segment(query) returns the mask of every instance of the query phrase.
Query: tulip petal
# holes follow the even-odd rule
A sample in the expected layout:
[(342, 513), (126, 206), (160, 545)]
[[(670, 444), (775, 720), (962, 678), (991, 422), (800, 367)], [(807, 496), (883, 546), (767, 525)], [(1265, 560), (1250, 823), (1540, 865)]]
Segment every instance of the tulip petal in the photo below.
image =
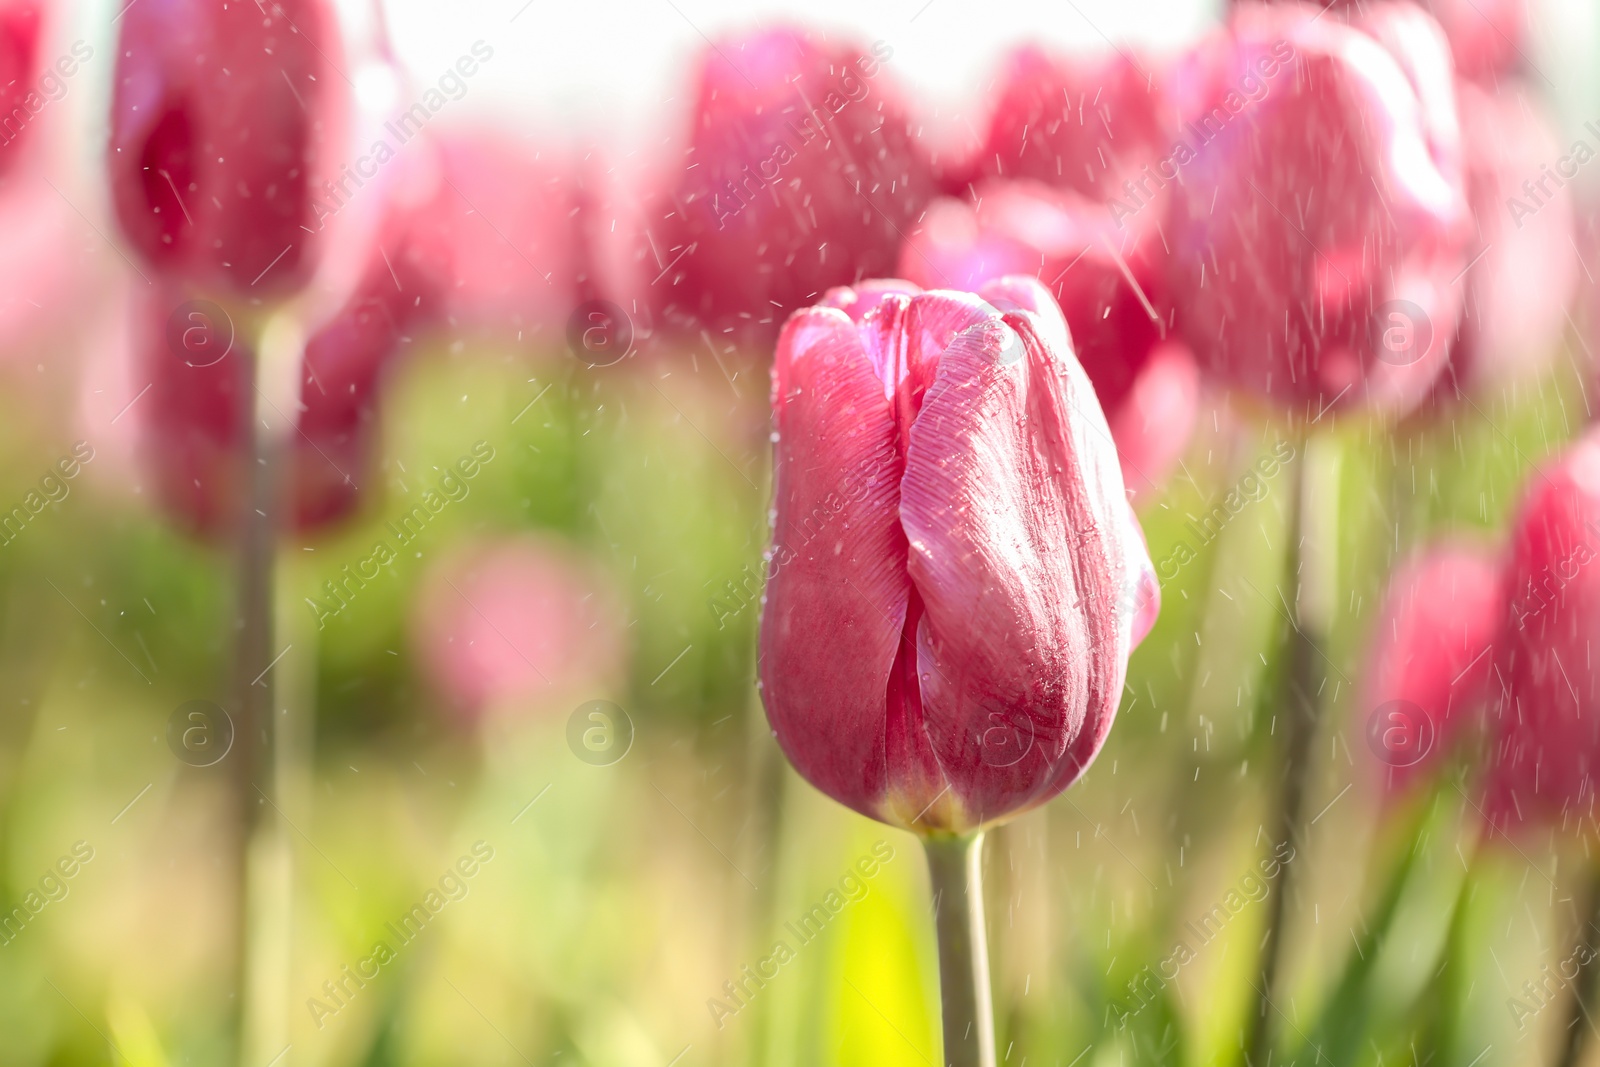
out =
[(895, 294), (916, 295), (922, 292), (922, 288), (917, 284), (897, 278), (867, 280), (852, 286), (840, 286), (830, 289), (818, 303), (819, 306), (836, 308), (845, 312), (853, 322), (859, 323), (867, 312), (877, 307), (885, 297)]
[(1132, 625), (1121, 621), (1123, 589), (1138, 542), (1130, 546), (1122, 484), (1108, 430), (1086, 375), (1070, 352), (1053, 353), (1033, 315), (1014, 312), (969, 328), (946, 349), (911, 433), (901, 491), (901, 520), (909, 543), (908, 572), (926, 608), (916, 636), (925, 728), (954, 795), (953, 825), (973, 826), (1042, 801), (1074, 781), (1101, 745), (1119, 701)]
[(790, 760), (809, 782), (860, 812), (876, 817), (885, 789), (885, 702), (911, 591), (904, 564), (905, 543), (898, 519), (898, 484), (901, 471), (890, 404), (849, 317), (837, 309), (805, 309), (790, 318), (778, 343), (773, 375), (777, 434), (773, 544), (762, 620), (760, 677), (771, 726)]

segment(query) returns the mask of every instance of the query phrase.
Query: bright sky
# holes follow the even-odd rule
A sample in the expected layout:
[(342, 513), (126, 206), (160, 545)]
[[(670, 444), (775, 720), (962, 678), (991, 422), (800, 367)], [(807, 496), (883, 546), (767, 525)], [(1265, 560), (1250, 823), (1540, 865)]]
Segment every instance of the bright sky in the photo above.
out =
[(707, 38), (781, 19), (842, 32), (866, 42), (882, 39), (895, 49), (891, 68), (945, 121), (956, 121), (956, 113), (983, 88), (1005, 47), (1030, 40), (1103, 48), (1107, 39), (1180, 41), (1206, 23), (1214, 0), (892, 0), (883, 3), (858, 0), (755, 0), (592, 0), (579, 4), (542, 0), (495, 0), (487, 3), (391, 3), (391, 36), (419, 79), (450, 64), (478, 38), (495, 48), (495, 58), (465, 104), (475, 109), (500, 107), (513, 100), (529, 121), (595, 125), (603, 129), (646, 122), (660, 105), (683, 93), (691, 61)]

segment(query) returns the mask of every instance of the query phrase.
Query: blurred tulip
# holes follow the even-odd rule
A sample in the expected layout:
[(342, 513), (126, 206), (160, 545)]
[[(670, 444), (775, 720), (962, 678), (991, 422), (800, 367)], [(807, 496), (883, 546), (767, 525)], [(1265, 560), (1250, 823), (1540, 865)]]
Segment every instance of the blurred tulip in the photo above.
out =
[(0, 0), (0, 175), (10, 169), (18, 155), (34, 113), (44, 104), (37, 85), (42, 18), (37, 0)]
[[(376, 409), (380, 379), (409, 338), (409, 330), (439, 308), (443, 266), (428, 249), (412, 242), (411, 214), (398, 211), (381, 233), (367, 273), (345, 306), (307, 341), (302, 372), (301, 405), (292, 442), (288, 506), (294, 527), (312, 531), (347, 515), (357, 506), (359, 486), (368, 481), (377, 440)], [(162, 503), (189, 531), (208, 537), (219, 537), (236, 518), (244, 483), (241, 464), (249, 447), (247, 419), (254, 399), (253, 361), (248, 343), (224, 309), (210, 301), (180, 299), (188, 293), (167, 286), (147, 300), (138, 327), (141, 375), (150, 386), (150, 403), (144, 414), (145, 456)]]
[(84, 329), (92, 325), (104, 304), (108, 256), (103, 237), (68, 201), (78, 195), (63, 138), (37, 127), (59, 125), (66, 109), (55, 106), (95, 49), (78, 40), (47, 65), (44, 51), (65, 9), (35, 0), (0, 0), (0, 235), (0, 359), (77, 354)]
[(1420, 104), (1420, 119), (1430, 159), (1452, 184), (1463, 181), (1464, 167), (1461, 118), (1457, 103), (1457, 82), (1448, 42), (1438, 22), (1410, 0), (1380, 0), (1364, 4), (1352, 14), (1352, 25), (1381, 44), (1400, 67)]
[(532, 538), (511, 538), (466, 546), (427, 573), (413, 610), (411, 632), (428, 676), (455, 709), (473, 719), (495, 705), (518, 700), (566, 701), (588, 686), (613, 686), (623, 661), (620, 616), (614, 596), (594, 570), (569, 553)]
[[(1418, 54), (1401, 63), (1367, 34), (1294, 4), (1234, 10), (1229, 82), (1260, 87), (1253, 99), (1233, 92), (1200, 124), (1206, 135), (1183, 164), (1165, 231), (1178, 324), (1204, 368), (1309, 420), (1332, 408), (1367, 404), (1380, 410), (1405, 411), (1424, 396), (1443, 364), (1461, 301), (1453, 281), (1461, 267), (1467, 215), (1458, 159), (1450, 158), (1447, 133), (1456, 118), (1427, 110), (1453, 107), (1449, 95), (1432, 93), (1429, 73), (1449, 66), (1436, 54)], [(1419, 52), (1443, 49), (1437, 34), (1407, 33), (1394, 39)]]
[(1068, 323), (1075, 354), (1093, 384), (1117, 444), (1125, 486), (1139, 493), (1160, 487), (1187, 444), (1195, 422), (1199, 393), (1198, 371), (1185, 344), (1166, 338), (1171, 306), (1165, 295), (1165, 255), (1159, 231), (1160, 215), (1155, 209), (1116, 220), (1105, 204), (1032, 181), (988, 181), (973, 187), (973, 204), (957, 199), (936, 200), (902, 249), (899, 272), (920, 286), (972, 291), (994, 278), (1016, 274), (1034, 275), (1049, 287)]
[(531, 150), (507, 134), (484, 129), (449, 132), (438, 138), (438, 169), (431, 201), (418, 210), (412, 240), (423, 255), (439, 260), (450, 277), (436, 318), (454, 339), (466, 335), (549, 349), (561, 345), (569, 319), (581, 301), (592, 295), (590, 253), (583, 230), (582, 200), (573, 162), (560, 153)]
[(337, 24), (327, 0), (273, 0), (270, 6), (209, 0), (144, 0), (125, 9), (119, 26), (113, 91), (109, 164), (113, 205), (128, 242), (145, 262), (172, 280), (239, 297), (265, 297), (293, 292), (306, 282), (317, 263), (318, 204), (336, 136), (345, 121), (347, 86), (330, 55), (338, 55)]
[(405, 215), (384, 229), (367, 272), (346, 306), (307, 342), (304, 358), (300, 411), (294, 445), (294, 521), (304, 531), (337, 521), (356, 509), (360, 485), (369, 480), (378, 443), (377, 404), (381, 380), (410, 339), (410, 330), (440, 313), (449, 265), (413, 239), (417, 216)]
[(1573, 253), (1575, 208), (1566, 181), (1551, 169), (1563, 155), (1556, 133), (1534, 98), (1509, 81), (1492, 92), (1462, 81), (1458, 97), (1463, 118), (1467, 188), (1477, 228), (1467, 252), (1472, 266), (1465, 276), (1465, 298), (1460, 331), (1449, 360), (1456, 384), (1463, 388), (1501, 387), (1515, 380), (1536, 378), (1559, 355), (1570, 304), (1580, 277), (1580, 265)]
[(982, 174), (1013, 178), (1027, 178), (1069, 189), (1099, 202), (1122, 194), (1124, 181), (1137, 178), (1145, 165), (1154, 165), (1172, 145), (1177, 129), (1175, 108), (1164, 92), (1160, 70), (1149, 56), (1141, 62), (1120, 49), (1078, 55), (1052, 54), (1030, 45), (1008, 57), (980, 165)]
[(245, 456), (249, 450), (250, 425), (247, 414), (253, 399), (253, 355), (247, 339), (237, 336), (228, 314), (212, 302), (190, 299), (187, 291), (167, 283), (137, 296), (133, 323), (135, 375), (149, 395), (130, 406), (142, 421), (142, 456), (160, 506), (189, 532), (215, 538), (238, 521), (246, 481)]
[[(1464, 77), (1487, 83), (1510, 71), (1522, 57), (1521, 49), (1526, 38), (1527, 0), (1415, 0), (1420, 7), (1438, 21), (1447, 40), (1455, 68)], [(1327, 0), (1319, 5), (1346, 17), (1359, 19), (1376, 6), (1400, 7), (1412, 5), (1408, 2), (1361, 0)]]
[(851, 46), (818, 43), (798, 31), (776, 29), (718, 44), (702, 60), (688, 153), (677, 172), (676, 186), (657, 240), (666, 263), (653, 287), (663, 320), (686, 329), (707, 328), (755, 344), (768, 344), (787, 314), (819, 298), (827, 288), (890, 272), (901, 237), (936, 191), (932, 167), (913, 136), (911, 121), (886, 69), (894, 51), (880, 41), (868, 53)]
[(792, 763), (815, 787), (863, 814), (922, 833), (967, 832), (1044, 802), (1079, 777), (1103, 743), (1118, 705), (1129, 653), (1152, 620), (1156, 586), (1136, 519), (1127, 505), (1104, 417), (1068, 342), (1065, 322), (1042, 286), (1032, 278), (1006, 278), (969, 293), (880, 290), (876, 305), (848, 289), (790, 317), (780, 338), (773, 373), (776, 430), (774, 537), (761, 630), (761, 685), (771, 726)]
[(1595, 784), (1600, 778), (1600, 673), (1593, 664), (1594, 649), (1600, 638), (1600, 450), (1600, 431), (1592, 430), (1564, 454), (1534, 473), (1513, 526), (1507, 591), (1512, 605), (1495, 650), (1494, 734), (1488, 808), (1492, 820), (1503, 826), (1533, 821), (1569, 825), (1594, 818)]
[(0, 282), (0, 358), (37, 358), (42, 352), (75, 351), (79, 332), (99, 318), (105, 304), (104, 291), (121, 262), (108, 254), (104, 242), (71, 207), (61, 194), (32, 172), (37, 161), (22, 164), (29, 172), (14, 172), (0, 192)]
[(1132, 500), (1137, 501), (1161, 490), (1185, 453), (1199, 416), (1201, 388), (1200, 374), (1190, 349), (1180, 341), (1170, 339), (1153, 348), (1122, 402), (1109, 415), (1110, 429), (1118, 450), (1124, 481)]
[(1392, 574), (1374, 637), (1374, 654), (1365, 702), (1372, 751), (1388, 769), (1390, 783), (1400, 783), (1451, 745), (1470, 712), (1486, 698), (1491, 665), (1489, 652), (1505, 619), (1506, 605), (1499, 555), (1466, 543), (1431, 546)]
[(1448, 39), (1457, 70), (1466, 77), (1487, 82), (1511, 70), (1522, 57), (1521, 50), (1526, 38), (1527, 0), (1423, 0), (1425, 6), (1440, 22)]

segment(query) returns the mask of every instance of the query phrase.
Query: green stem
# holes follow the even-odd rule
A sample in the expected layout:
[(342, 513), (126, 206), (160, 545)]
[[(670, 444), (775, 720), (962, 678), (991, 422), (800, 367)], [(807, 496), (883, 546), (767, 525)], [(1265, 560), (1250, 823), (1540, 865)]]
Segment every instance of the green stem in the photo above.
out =
[[(1288, 665), (1280, 692), (1283, 756), (1272, 809), (1278, 816), (1270, 844), (1275, 854), (1286, 846), (1293, 848), (1300, 833), (1313, 743), (1317, 733), (1320, 705), (1319, 660), (1326, 635), (1327, 590), (1316, 585), (1325, 581), (1316, 552), (1328, 530), (1314, 520), (1312, 509), (1331, 505), (1318, 493), (1318, 457), (1312, 455), (1313, 438), (1302, 438), (1294, 474), (1294, 496), (1290, 504), (1285, 588), (1294, 594)], [(1295, 867), (1286, 866), (1277, 891), (1270, 898), (1254, 983), (1256, 998), (1252, 1017), (1248, 1019), (1245, 1045), (1246, 1064), (1256, 1067), (1268, 1063), (1274, 1040), (1276, 1010), (1272, 997), (1282, 967), (1284, 919)]]
[(267, 1048), (286, 1030), (287, 917), (290, 863), (287, 842), (279, 826), (283, 803), (281, 749), (277, 716), (279, 635), (277, 552), (286, 471), (303, 355), (303, 340), (294, 311), (282, 310), (261, 324), (248, 394), (240, 399), (251, 429), (238, 538), (236, 633), (233, 686), (234, 742), (229, 758), (235, 815), (238, 904), (235, 951), (236, 989), (234, 1040), (236, 1061), (242, 1066), (271, 1058), (278, 1048)]
[(983, 898), (981, 856), (983, 834), (924, 839), (934, 901), (941, 992), (945, 1067), (995, 1067), (995, 1042)]
[(253, 998), (252, 917), (255, 911), (251, 855), (261, 819), (262, 802), (257, 786), (271, 791), (272, 697), (270, 672), (261, 676), (271, 658), (276, 496), (274, 484), (278, 462), (270, 435), (257, 419), (254, 389), (240, 400), (253, 430), (244, 477), (236, 577), (236, 636), (233, 676), (234, 741), (229, 757), (235, 818), (234, 863), (238, 889), (234, 952), (235, 978), (234, 1029), (235, 1059), (243, 1065), (252, 1013), (249, 1006)]

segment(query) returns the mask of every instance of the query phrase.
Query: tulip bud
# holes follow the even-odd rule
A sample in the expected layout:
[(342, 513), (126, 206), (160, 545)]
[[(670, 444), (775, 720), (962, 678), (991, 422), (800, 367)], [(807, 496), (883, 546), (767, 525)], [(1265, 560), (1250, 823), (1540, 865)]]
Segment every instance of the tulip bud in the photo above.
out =
[(911, 234), (901, 254), (900, 273), (920, 285), (972, 291), (989, 280), (1012, 274), (1031, 274), (1044, 282), (1056, 299), (1070, 329), (1075, 354), (1093, 384), (1116, 441), (1126, 486), (1142, 491), (1158, 487), (1181, 455), (1195, 422), (1199, 391), (1198, 372), (1186, 345), (1167, 337), (1171, 311), (1165, 288), (1165, 255), (1159, 230), (1162, 215), (1158, 209), (1127, 214), (1067, 190), (1053, 189), (1033, 181), (987, 181), (974, 187), (972, 200), (942, 199), (931, 204), (920, 228)]
[[(1198, 142), (1173, 189), (1172, 211), (1164, 231), (1172, 252), (1168, 261), (1179, 326), (1203, 368), (1310, 421), (1329, 408), (1364, 404), (1403, 412), (1423, 397), (1443, 364), (1460, 305), (1454, 279), (1461, 267), (1467, 213), (1458, 162), (1445, 153), (1454, 115), (1435, 115), (1424, 107), (1451, 108), (1449, 94), (1419, 94), (1413, 76), (1440, 69), (1438, 57), (1417, 56), (1402, 65), (1371, 37), (1302, 5), (1236, 8), (1231, 25), (1231, 83), (1257, 75), (1271, 86), (1254, 100), (1230, 92), (1204, 123), (1187, 127)], [(1407, 48), (1439, 47), (1436, 35), (1404, 35)]]
[(1365, 703), (1369, 744), (1388, 771), (1391, 784), (1399, 784), (1446, 750), (1486, 697), (1491, 664), (1488, 654), (1504, 620), (1506, 605), (1498, 556), (1472, 545), (1437, 545), (1403, 565), (1392, 575), (1374, 636), (1374, 654)]
[(1147, 57), (1141, 62), (1121, 49), (1081, 55), (1054, 55), (1032, 45), (1017, 51), (1008, 59), (981, 162), (985, 174), (1013, 178), (1026, 178), (1069, 189), (1099, 202), (1122, 195), (1124, 181), (1138, 178), (1143, 167), (1155, 164), (1171, 146), (1176, 125), (1173, 105), (1166, 96), (1155, 61)]
[(1591, 431), (1558, 459), (1540, 469), (1530, 481), (1513, 527), (1507, 591), (1512, 605), (1495, 652), (1494, 734), (1488, 813), (1501, 826), (1534, 821), (1569, 825), (1592, 817), (1596, 780), (1600, 778), (1600, 676), (1591, 659), (1600, 635), (1600, 432)]
[(846, 290), (792, 316), (780, 336), (773, 372), (776, 436), (773, 543), (762, 623), (760, 678), (769, 719), (780, 744), (801, 774), (829, 796), (871, 817), (923, 833), (966, 832), (1042, 803), (1078, 778), (1101, 747), (1117, 710), (1129, 652), (1150, 622), (1156, 586), (1138, 526), (1127, 503), (1103, 414), (1067, 340), (1066, 324), (1046, 291), (1033, 279), (1014, 277), (971, 294), (878, 288), (877, 303)]
[(753, 341), (769, 341), (787, 313), (817, 299), (825, 289), (891, 271), (900, 239), (936, 189), (933, 169), (914, 138), (910, 121), (886, 68), (894, 50), (880, 41), (867, 52), (850, 46), (820, 44), (793, 30), (770, 30), (742, 40), (724, 41), (703, 58), (689, 148), (673, 193), (673, 205), (658, 230), (666, 265), (652, 288), (662, 290), (661, 317), (682, 327), (710, 329)]
[(287, 294), (302, 286), (316, 265), (315, 204), (334, 128), (341, 122), (346, 85), (331, 56), (337, 56), (336, 23), (326, 0), (274, 0), (269, 4), (207, 0), (145, 0), (127, 7), (120, 22), (113, 93), (109, 165), (114, 209), (128, 242), (147, 264), (175, 279), (216, 292), (252, 297)]
[(15, 161), (34, 112), (43, 106), (36, 85), (42, 20), (37, 0), (0, 0), (0, 174), (9, 169)]

